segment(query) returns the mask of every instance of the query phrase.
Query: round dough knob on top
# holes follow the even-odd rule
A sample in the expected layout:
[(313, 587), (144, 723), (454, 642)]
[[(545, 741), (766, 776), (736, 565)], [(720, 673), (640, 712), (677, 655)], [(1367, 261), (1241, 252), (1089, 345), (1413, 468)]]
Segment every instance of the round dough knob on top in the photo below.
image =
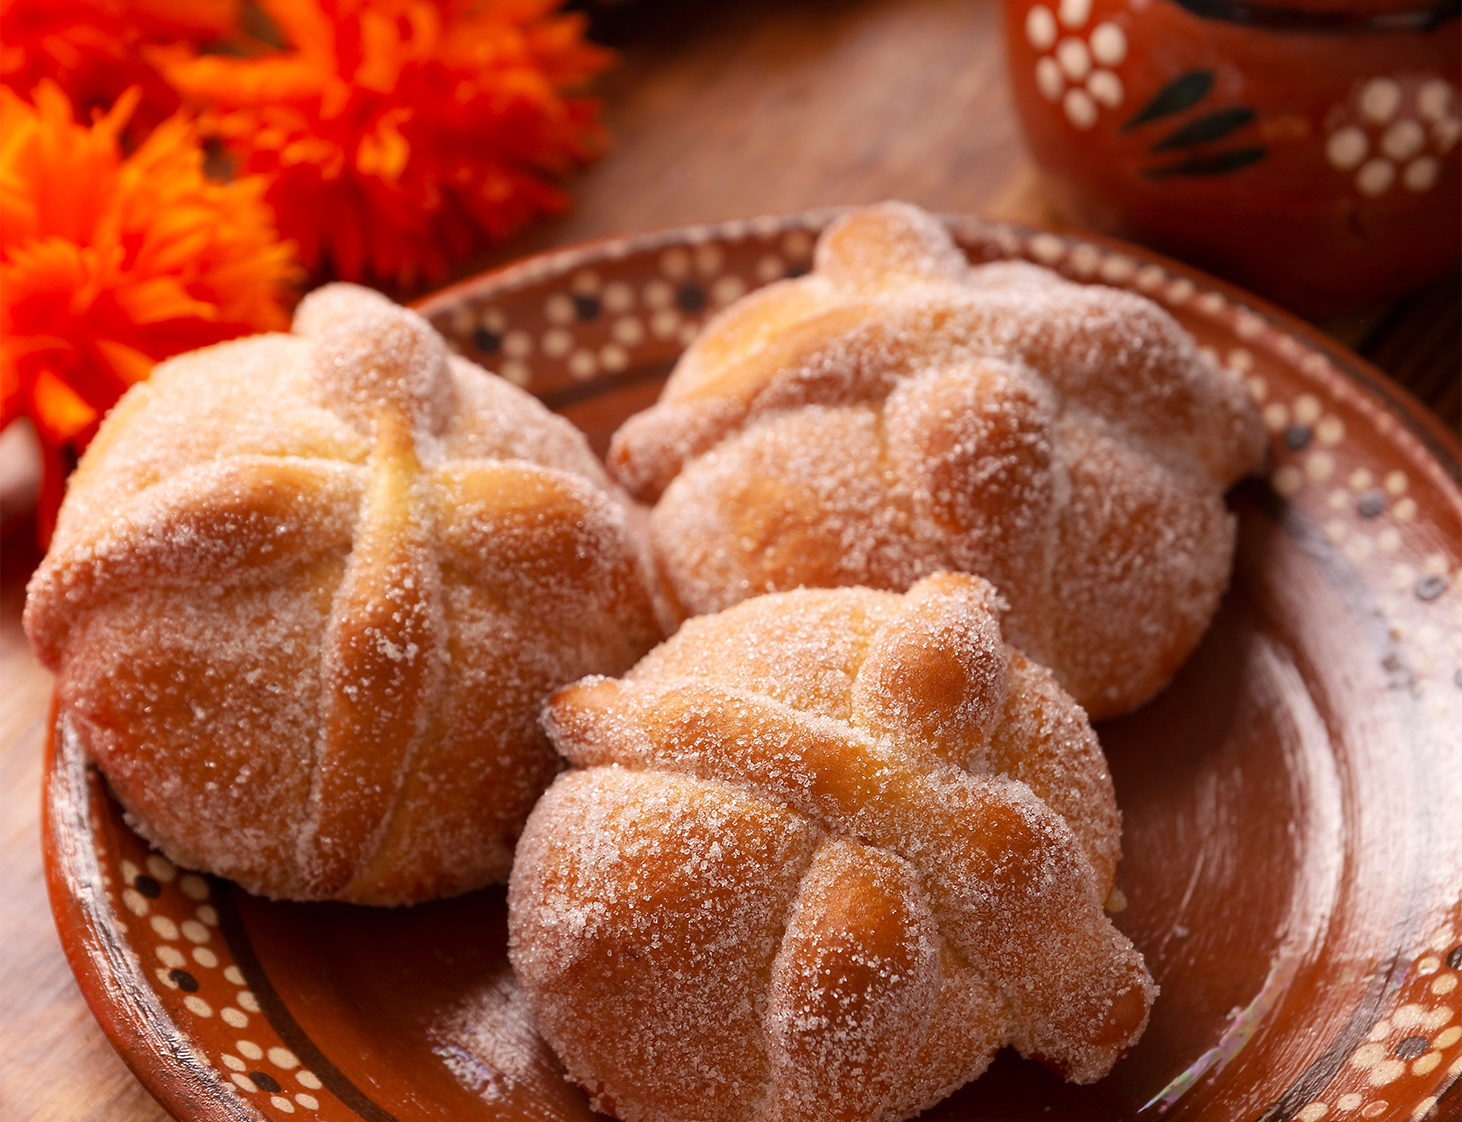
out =
[(564, 681), (627, 667), (661, 636), (643, 558), (622, 506), (582, 436), (523, 392), (452, 354), (425, 319), (365, 289), (335, 284), (302, 301), (292, 334), (251, 337), (173, 358), (128, 393), (108, 417), (73, 477), (50, 550), (30, 584), (24, 624), (39, 658), (56, 673), (60, 710), (105, 773), (137, 829), (178, 863), (233, 878), (251, 891), (281, 897), (399, 904), (468, 890), (506, 877), (522, 821), (559, 766), (536, 723), (541, 700)]
[(1141, 295), (1073, 282), (1023, 261), (970, 265), (937, 219), (905, 204), (886, 204), (846, 214), (822, 234), (812, 273), (755, 291), (721, 313), (683, 355), (657, 404), (626, 422), (610, 447), (611, 471), (640, 498), (656, 503), (651, 522), (656, 557), (687, 614), (714, 611), (766, 591), (856, 585), (901, 590), (935, 570), (965, 571), (991, 579), (1011, 605), (1004, 624), (1010, 640), (1051, 669), (1094, 719), (1128, 711), (1162, 689), (1202, 636), (1228, 583), (1236, 530), (1222, 491), (1259, 463), (1264, 447), (1263, 423), (1241, 380), (1209, 360), (1172, 317)]
[(558, 777), (533, 812), (520, 842), (509, 887), (509, 954), (541, 1032), (598, 1106), (629, 1122), (867, 1122), (911, 1117), (978, 1075), (1007, 1043), (1082, 1083), (1101, 1078), (1142, 1033), (1156, 990), (1141, 956), (1104, 914), (1119, 854), (1119, 817), (1105, 760), (1085, 716), (1047, 671), (1002, 642), (995, 591), (982, 578), (936, 573), (902, 594), (858, 588), (769, 594), (688, 623), (621, 678), (591, 677), (557, 692), (545, 712), (552, 741), (576, 768)]

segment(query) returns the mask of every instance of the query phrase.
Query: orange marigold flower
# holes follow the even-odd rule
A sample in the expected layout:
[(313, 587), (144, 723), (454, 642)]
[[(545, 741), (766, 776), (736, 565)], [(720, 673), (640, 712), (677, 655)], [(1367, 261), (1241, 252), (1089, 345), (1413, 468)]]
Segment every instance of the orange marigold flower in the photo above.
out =
[(597, 100), (573, 93), (608, 64), (609, 53), (584, 41), (582, 16), (556, 14), (554, 0), (262, 0), (288, 47), (252, 58), (201, 57), (168, 66), (166, 74), (203, 113), (204, 127), (225, 141), (243, 169), (270, 177), (268, 199), (308, 267), (346, 279), (374, 279), (406, 286), (445, 275), (450, 264), (507, 236), (536, 215), (561, 209), (567, 201), (556, 180), (595, 152), (601, 140)]
[(180, 115), (161, 124), (127, 157), (118, 139), (141, 95), (136, 89), (126, 92), (112, 111), (89, 126), (77, 125), (63, 91), (43, 80), (31, 105), (8, 89), (0, 89), (0, 429), (23, 415), (33, 420), (44, 456), (40, 516), (43, 537), (59, 500), (70, 461), (90, 438), (101, 416), (129, 385), (146, 377), (156, 360), (244, 333), (287, 326), (285, 301), (295, 277), (291, 246), (278, 238), (258, 177), (220, 184), (204, 178), (202, 153), (193, 123)]
[(240, 0), (0, 0), (0, 26), (4, 26), (0, 49), (0, 82), (23, 94), (30, 94), (43, 78), (56, 82), (68, 95), (83, 121), (94, 108), (106, 109), (126, 90), (135, 85), (143, 90), (142, 101), (132, 126), (152, 126), (179, 107), (179, 97), (156, 69), (166, 61), (187, 57), (198, 47), (233, 37), (240, 12)]

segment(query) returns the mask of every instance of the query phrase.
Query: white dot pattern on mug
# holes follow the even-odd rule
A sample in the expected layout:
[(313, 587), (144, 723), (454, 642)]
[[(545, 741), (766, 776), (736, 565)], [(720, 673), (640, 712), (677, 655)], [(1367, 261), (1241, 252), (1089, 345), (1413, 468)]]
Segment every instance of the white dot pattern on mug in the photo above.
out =
[(1350, 102), (1339, 110), (1336, 124), (1325, 138), (1324, 153), (1328, 164), (1338, 172), (1350, 174), (1356, 194), (1368, 199), (1381, 199), (1399, 188), (1403, 193), (1418, 194), (1432, 190), (1442, 177), (1443, 161), (1454, 156), (1462, 125), (1457, 115), (1458, 95), (1456, 89), (1440, 76), (1395, 78), (1378, 75), (1357, 85)]
[(1129, 47), (1126, 33), (1117, 21), (1102, 21), (1087, 30), (1091, 12), (1091, 0), (1063, 0), (1056, 13), (1044, 4), (1036, 4), (1028, 10), (1025, 23), (1026, 40), (1040, 55), (1035, 64), (1034, 74), (1037, 88), (1048, 101), (1060, 104), (1066, 120), (1080, 132), (1093, 128), (1103, 109), (1116, 110), (1125, 102), (1126, 88), (1116, 70), (1127, 58)]

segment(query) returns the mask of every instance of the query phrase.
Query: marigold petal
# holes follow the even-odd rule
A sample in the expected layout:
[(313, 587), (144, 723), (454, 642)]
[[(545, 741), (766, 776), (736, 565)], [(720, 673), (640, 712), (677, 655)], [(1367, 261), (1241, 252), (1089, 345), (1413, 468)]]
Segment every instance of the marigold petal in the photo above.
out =
[[(246, 59), (217, 57), (188, 60), (166, 71), (184, 97), (205, 113), (200, 125), (225, 144), (242, 170), (271, 179), (268, 197), (283, 233), (295, 241), (305, 263), (344, 279), (376, 279), (403, 284), (445, 273), (449, 262), (501, 240), (535, 216), (563, 206), (558, 178), (603, 147), (603, 132), (593, 101), (579, 96), (583, 83), (603, 70), (612, 56), (584, 41), (584, 19), (559, 13), (557, 0), (266, 0), (287, 46)], [(496, 177), (499, 186), (482, 192), (478, 182)]]
[[(269, 182), (250, 175), (226, 184), (207, 180), (199, 138), (191, 121), (177, 117), (154, 128), (128, 156), (120, 137), (141, 93), (123, 95), (111, 112), (78, 125), (61, 90), (43, 81), (30, 103), (7, 89), (0, 92), (5, 136), (0, 146), (4, 230), (0, 235), (0, 369), (4, 376), (4, 422), (28, 414), (35, 423), (47, 472), (61, 471), (92, 434), (98, 416), (162, 357), (236, 335), (283, 325), (296, 273), (288, 243), (280, 241), (264, 198)], [(42, 498), (60, 496), (59, 482), (47, 477)], [(52, 512), (41, 509), (43, 526)]]

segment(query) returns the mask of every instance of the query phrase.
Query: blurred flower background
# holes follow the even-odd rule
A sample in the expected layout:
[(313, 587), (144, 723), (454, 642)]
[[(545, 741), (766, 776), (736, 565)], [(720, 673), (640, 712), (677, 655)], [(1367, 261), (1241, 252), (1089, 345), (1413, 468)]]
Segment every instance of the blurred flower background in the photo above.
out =
[(42, 480), (38, 526), (47, 537), (68, 473), (108, 407), (161, 358), (241, 334), (284, 327), (301, 291), (330, 279), (356, 280), (407, 295), (541, 216), (566, 207), (565, 175), (605, 148), (599, 101), (586, 92), (612, 56), (586, 40), (584, 19), (553, 0), (122, 0), (0, 0), (0, 335), (1, 429), (28, 417), (41, 444)]

